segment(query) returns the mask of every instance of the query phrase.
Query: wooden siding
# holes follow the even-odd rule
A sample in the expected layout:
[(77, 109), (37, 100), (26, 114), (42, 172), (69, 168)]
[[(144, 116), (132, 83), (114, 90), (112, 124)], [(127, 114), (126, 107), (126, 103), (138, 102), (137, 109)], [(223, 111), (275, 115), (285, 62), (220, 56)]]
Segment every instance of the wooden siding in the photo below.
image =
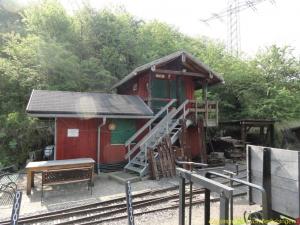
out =
[[(120, 94), (133, 95), (137, 95), (143, 99), (147, 101), (148, 95), (147, 83), (149, 82), (149, 73), (145, 73), (130, 81), (124, 85), (123, 85), (118, 88), (117, 89), (117, 93)], [(134, 87), (136, 84), (136, 89), (134, 89)]]
[(189, 127), (187, 130), (187, 145), (191, 147), (191, 154), (193, 159), (199, 159), (201, 156), (201, 152), (203, 151), (202, 147), (203, 149), (202, 144), (200, 147), (200, 143), (202, 142), (202, 135), (204, 134), (199, 134), (198, 129), (197, 127)]
[[(56, 157), (58, 160), (61, 159), (88, 158), (92, 158), (96, 161), (97, 137), (97, 126), (102, 122), (98, 119), (83, 119), (61, 118), (57, 118), (57, 122), (56, 129), (57, 129), (56, 136), (57, 134), (56, 141)], [(79, 137), (68, 137), (67, 132), (68, 134), (68, 129), (79, 129)]]
[[(179, 90), (183, 99), (179, 99), (182, 101), (184, 99), (194, 99), (194, 90), (195, 92), (194, 78), (190, 76), (184, 76), (186, 77), (173, 75), (167, 76), (166, 74), (165, 79), (160, 79), (154, 78), (154, 84), (152, 87), (152, 97), (161, 98), (176, 98), (176, 90), (173, 90), (176, 85), (176, 77), (179, 77), (179, 81), (180, 85)], [(148, 100), (148, 90), (147, 86), (149, 79), (150, 73), (149, 72), (142, 74), (131, 80), (117, 89), (117, 93), (120, 94), (136, 95), (140, 96), (143, 100)], [(167, 82), (161, 82), (166, 84), (163, 86), (167, 89), (159, 91), (160, 87), (158, 84), (157, 89), (155, 84), (157, 80), (171, 80), (171, 85), (166, 85)], [(134, 91), (134, 85), (137, 85), (137, 89)], [(171, 90), (168, 92), (169, 88)]]
[(193, 100), (194, 98), (195, 87), (193, 79), (193, 77), (184, 77), (185, 91), (186, 100), (187, 99)]
[[(96, 162), (97, 150), (97, 130), (98, 126), (102, 123), (102, 119), (88, 119), (66, 118), (57, 118), (56, 131), (56, 155), (57, 159), (63, 159), (86, 158), (86, 157), (93, 158)], [(119, 144), (117, 145), (111, 144), (111, 133), (108, 128), (109, 122), (108, 120), (106, 124), (101, 128), (100, 141), (100, 163), (116, 163), (124, 161), (125, 159), (126, 150), (123, 144)], [(67, 135), (68, 129), (79, 129), (79, 137), (68, 137)], [(143, 125), (142, 121), (136, 120), (130, 120), (135, 122), (136, 127), (139, 127)], [(144, 122), (147, 120), (141, 120)]]

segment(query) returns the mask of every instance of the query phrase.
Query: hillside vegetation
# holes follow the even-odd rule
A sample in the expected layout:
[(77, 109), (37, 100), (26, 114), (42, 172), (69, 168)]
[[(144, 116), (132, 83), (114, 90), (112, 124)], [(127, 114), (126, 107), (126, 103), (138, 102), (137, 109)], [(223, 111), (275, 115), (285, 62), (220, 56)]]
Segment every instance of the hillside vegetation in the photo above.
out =
[(40, 148), (50, 142), (47, 122), (41, 122), (25, 115), (25, 109), (32, 89), (66, 90), (77, 91), (108, 91), (112, 84), (128, 74), (131, 70), (140, 65), (173, 52), (184, 49), (200, 59), (218, 73), (224, 76), (226, 83), (210, 90), (209, 98), (220, 101), (220, 115), (222, 119), (251, 118), (271, 118), (281, 120), (297, 120), (300, 116), (300, 65), (299, 56), (293, 55), (292, 46), (279, 47), (275, 46), (267, 46), (254, 57), (250, 58), (245, 56), (239, 58), (233, 57), (226, 53), (223, 44), (204, 37), (193, 38), (183, 34), (173, 27), (158, 21), (145, 22), (131, 15), (123, 10), (108, 10), (96, 11), (89, 7), (84, 7), (74, 13), (68, 13), (58, 1), (45, 1), (38, 5), (34, 5), (17, 13), (8, 11), (3, 8), (0, 9), (0, 136), (0, 161), (3, 165), (13, 163), (24, 163), (29, 151)]

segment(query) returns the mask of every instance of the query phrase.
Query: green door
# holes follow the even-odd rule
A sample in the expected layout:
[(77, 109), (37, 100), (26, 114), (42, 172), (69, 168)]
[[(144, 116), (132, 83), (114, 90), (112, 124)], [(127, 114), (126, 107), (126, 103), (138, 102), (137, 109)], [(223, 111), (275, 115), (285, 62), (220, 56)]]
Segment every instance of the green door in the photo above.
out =
[(179, 78), (178, 81), (174, 80), (170, 80), (170, 98), (178, 99), (177, 100), (177, 106), (181, 105), (181, 103), (185, 101), (186, 98), (185, 91), (184, 81), (183, 80)]
[[(178, 100), (176, 104), (178, 106), (186, 99), (184, 81), (180, 78), (178, 78), (178, 81), (174, 80), (153, 79), (152, 82), (151, 88), (152, 98), (176, 99)], [(159, 111), (163, 106), (167, 104), (167, 103), (168, 102), (164, 101), (153, 100), (152, 103), (151, 107), (152, 109), (155, 113)]]
[[(169, 93), (169, 80), (157, 79), (153, 79), (152, 82), (151, 90), (152, 98), (162, 98), (166, 99), (170, 98)], [(166, 101), (152, 100), (151, 105), (152, 110), (156, 113), (163, 107), (168, 103)]]
[(110, 143), (113, 144), (123, 145), (136, 131), (136, 121), (132, 119), (113, 119), (112, 118), (111, 123), (115, 124), (115, 130), (112, 130), (111, 133), (111, 138)]

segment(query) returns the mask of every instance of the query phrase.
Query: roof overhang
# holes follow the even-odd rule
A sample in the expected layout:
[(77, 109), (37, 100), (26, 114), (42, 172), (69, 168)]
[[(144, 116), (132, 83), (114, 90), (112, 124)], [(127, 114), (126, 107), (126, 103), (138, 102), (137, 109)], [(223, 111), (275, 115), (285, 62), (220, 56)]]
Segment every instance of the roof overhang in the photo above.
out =
[(153, 118), (153, 112), (139, 96), (99, 93), (77, 92), (56, 91), (38, 90), (33, 90), (25, 112), (30, 116), (42, 118), (55, 118), (59, 117), (78, 118), (130, 118), (134, 119), (143, 118)]
[(44, 113), (27, 113), (28, 116), (39, 118), (79, 118), (83, 119), (102, 118), (110, 118), (129, 119), (149, 119), (153, 118), (153, 116), (149, 116), (133, 115), (111, 115), (109, 114), (105, 115), (101, 115), (83, 114), (62, 114)]
[[(185, 51), (179, 51), (163, 57), (159, 59), (153, 61), (149, 63), (143, 65), (135, 69), (112, 87), (111, 89), (117, 88), (118, 87), (124, 84), (135, 77), (144, 72), (152, 70), (152, 72), (155, 72), (155, 69), (159, 74), (159, 67), (163, 66), (179, 58), (181, 59), (181, 63), (187, 68), (188, 68), (199, 71), (197, 73), (203, 75), (198, 77), (194, 76), (195, 81), (196, 80), (206, 80), (208, 83), (208, 85), (214, 85), (220, 83), (224, 83), (224, 81), (223, 77), (215, 72), (206, 65), (203, 63), (198, 59), (189, 53)], [(186, 76), (193, 76), (188, 74), (187, 72)], [(174, 74), (177, 75), (184, 75), (183, 73), (181, 74)], [(196, 88), (200, 86), (196, 84)]]

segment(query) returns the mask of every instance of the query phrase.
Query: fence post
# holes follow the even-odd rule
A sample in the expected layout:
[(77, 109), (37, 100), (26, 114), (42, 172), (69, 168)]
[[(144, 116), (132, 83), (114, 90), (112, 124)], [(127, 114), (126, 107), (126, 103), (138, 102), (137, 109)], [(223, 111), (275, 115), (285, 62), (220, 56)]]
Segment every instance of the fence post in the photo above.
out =
[(223, 195), (225, 194), (221, 194), (220, 197), (220, 219), (219, 224), (222, 225), (228, 225), (229, 223), (228, 224), (229, 220), (228, 222), (229, 213), (228, 208), (229, 210), (229, 199), (225, 196)]
[(126, 197), (127, 210), (128, 216), (128, 223), (129, 225), (133, 225), (135, 224), (134, 221), (133, 207), (132, 203), (132, 199), (131, 188), (130, 181), (127, 181), (125, 185)]
[(179, 184), (179, 225), (184, 225), (185, 223), (185, 179), (182, 177), (180, 177)]
[(19, 214), (21, 205), (22, 196), (22, 192), (18, 190), (15, 194), (13, 206), (12, 210), (11, 219), (10, 225), (18, 225)]

